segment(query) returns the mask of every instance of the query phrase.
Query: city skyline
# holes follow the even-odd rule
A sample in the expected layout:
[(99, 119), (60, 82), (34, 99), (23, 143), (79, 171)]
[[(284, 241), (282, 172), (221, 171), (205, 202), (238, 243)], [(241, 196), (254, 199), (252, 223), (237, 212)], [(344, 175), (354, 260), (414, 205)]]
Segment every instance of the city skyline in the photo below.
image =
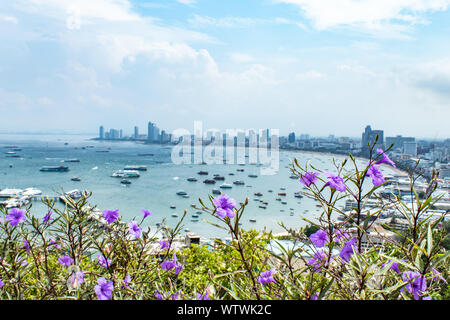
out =
[(293, 132), (325, 137), (329, 135), (359, 137), (361, 128), (370, 123), (373, 128), (383, 128), (386, 136), (404, 135), (419, 138), (443, 140), (450, 136), (450, 67), (448, 34), (450, 30), (450, 0), (432, 1), (401, 1), (345, 0), (340, 7), (333, 6), (333, 1), (278, 0), (250, 1), (177, 0), (157, 1), (118, 0), (74, 1), (62, 0), (20, 0), (0, 4), (0, 132), (48, 132), (95, 133), (100, 122), (106, 127), (122, 127), (133, 132), (134, 126), (144, 129), (147, 124), (144, 119), (152, 119), (168, 132), (185, 127), (189, 129), (195, 120), (201, 120), (211, 128), (278, 128), (283, 135)]

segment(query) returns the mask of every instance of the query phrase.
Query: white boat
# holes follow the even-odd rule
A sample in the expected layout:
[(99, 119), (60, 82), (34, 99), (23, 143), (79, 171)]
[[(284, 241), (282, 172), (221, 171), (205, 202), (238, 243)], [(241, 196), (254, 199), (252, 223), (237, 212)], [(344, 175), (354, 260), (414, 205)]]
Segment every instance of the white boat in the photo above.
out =
[(226, 189), (232, 188), (232, 185), (230, 184), (224, 183), (220, 185), (220, 188), (228, 188)]
[(137, 170), (117, 170), (119, 171), (115, 171), (112, 175), (112, 177), (129, 178), (136, 178), (141, 176)]
[(42, 195), (42, 191), (34, 188), (26, 188), (22, 194), (24, 196), (35, 196)]

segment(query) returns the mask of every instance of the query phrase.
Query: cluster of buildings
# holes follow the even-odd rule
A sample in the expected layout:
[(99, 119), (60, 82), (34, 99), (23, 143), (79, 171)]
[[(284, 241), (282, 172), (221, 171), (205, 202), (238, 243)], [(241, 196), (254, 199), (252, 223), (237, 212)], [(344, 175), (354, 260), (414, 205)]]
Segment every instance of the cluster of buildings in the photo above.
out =
[(400, 168), (414, 168), (418, 162), (417, 168), (423, 172), (425, 176), (431, 176), (434, 169), (439, 170), (440, 178), (445, 179), (450, 179), (450, 138), (443, 141), (430, 141), (417, 139), (414, 137), (405, 137), (400, 135), (384, 137), (384, 130), (373, 130), (369, 124), (361, 134), (361, 139), (346, 137), (335, 137), (333, 134), (326, 138), (317, 138), (304, 134), (297, 137), (294, 132), (290, 133), (287, 137), (280, 137), (280, 149), (287, 149), (315, 151), (343, 154), (350, 152), (357, 156), (368, 157), (370, 152), (369, 146), (375, 145), (374, 150), (380, 148), (384, 150), (389, 148), (388, 153), (391, 159), (395, 161)]
[(161, 130), (157, 127), (155, 123), (148, 122), (147, 130), (147, 134), (140, 134), (138, 126), (135, 126), (134, 129), (133, 134), (129, 135), (124, 135), (122, 129), (116, 129), (112, 128), (106, 131), (104, 127), (102, 126), (99, 127), (99, 135), (97, 140), (115, 140), (138, 141), (150, 143), (159, 143), (166, 144), (172, 142), (172, 134), (167, 133), (165, 130)]
[[(271, 129), (255, 130), (238, 130), (224, 133), (218, 130), (211, 130), (189, 135), (190, 142), (200, 141), (204, 146), (218, 140), (222, 140), (227, 146), (238, 146), (271, 147), (274, 137), (278, 139), (278, 148), (289, 150), (299, 150), (345, 154), (351, 153), (357, 156), (368, 157), (370, 152), (369, 146), (375, 145), (374, 150), (380, 148), (384, 150), (388, 149), (389, 156), (402, 168), (415, 167), (419, 159), (418, 169), (430, 176), (434, 168), (440, 171), (440, 178), (450, 178), (450, 138), (443, 141), (435, 141), (419, 140), (414, 137), (407, 137), (400, 135), (384, 137), (384, 130), (374, 129), (368, 124), (359, 138), (329, 136), (325, 137), (312, 137), (308, 134), (297, 135), (294, 131), (285, 136), (273, 136)], [(158, 128), (154, 122), (148, 122), (146, 134), (140, 134), (139, 128), (135, 125), (133, 134), (125, 136), (122, 129), (111, 129), (107, 131), (100, 125), (98, 140), (117, 140), (140, 141), (146, 143), (177, 144), (184, 140), (187, 136), (176, 136)]]

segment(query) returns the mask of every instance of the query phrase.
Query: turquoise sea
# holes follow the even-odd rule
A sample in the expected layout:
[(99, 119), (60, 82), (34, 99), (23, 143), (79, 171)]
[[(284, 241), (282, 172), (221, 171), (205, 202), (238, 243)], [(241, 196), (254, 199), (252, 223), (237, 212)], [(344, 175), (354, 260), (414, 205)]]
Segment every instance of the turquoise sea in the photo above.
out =
[[(207, 238), (227, 236), (223, 231), (202, 220), (206, 219), (216, 222), (213, 218), (204, 213), (199, 215), (198, 221), (193, 220), (192, 215), (199, 211), (191, 207), (192, 203), (199, 206), (198, 197), (208, 202), (208, 195), (223, 183), (231, 184), (237, 180), (243, 180), (246, 185), (235, 185), (230, 189), (221, 189), (238, 202), (243, 202), (247, 196), (249, 201), (241, 225), (246, 229), (271, 230), (276, 233), (284, 231), (277, 223), (281, 222), (290, 227), (298, 227), (305, 224), (301, 216), (312, 219), (320, 213), (317, 203), (307, 197), (299, 198), (294, 197), (294, 192), (302, 191), (302, 186), (297, 179), (290, 179), (291, 172), (288, 168), (295, 156), (301, 165), (307, 162), (323, 170), (333, 171), (332, 157), (342, 160), (342, 156), (305, 152), (295, 152), (279, 151), (279, 169), (276, 175), (260, 175), (260, 167), (248, 163), (243, 166), (236, 164), (216, 164), (212, 165), (192, 164), (176, 165), (171, 160), (171, 146), (148, 145), (132, 142), (92, 141), (90, 136), (68, 135), (18, 135), (0, 134), (0, 189), (11, 188), (23, 189), (33, 187), (40, 190), (46, 195), (56, 195), (62, 191), (69, 191), (75, 189), (92, 191), (93, 195), (90, 202), (102, 210), (118, 208), (124, 222), (142, 216), (141, 209), (148, 209), (154, 214), (144, 222), (152, 228), (165, 217), (169, 225), (175, 226), (179, 218), (171, 217), (175, 212), (180, 218), (185, 209), (188, 213), (183, 224), (183, 233), (186, 228)], [(142, 171), (139, 178), (131, 179), (132, 183), (128, 185), (120, 184), (120, 178), (110, 177), (114, 171), (122, 169), (127, 165), (147, 165), (148, 171)], [(65, 165), (70, 167), (70, 172), (39, 172), (41, 166)], [(33, 201), (31, 211), (37, 216), (43, 216), (48, 209), (38, 201)], [(17, 145), (22, 150), (16, 152), (21, 158), (9, 158), (6, 154), (10, 145)], [(204, 179), (212, 179), (215, 173), (225, 177), (225, 181), (219, 181), (214, 185), (203, 184)], [(180, 190), (187, 192), (189, 198), (184, 198), (176, 194)], [(80, 162), (63, 163), (61, 160), (78, 158)], [(261, 202), (253, 199), (258, 199), (268, 202), (266, 209), (260, 208)], [(199, 170), (208, 171), (208, 176), (196, 174)], [(193, 182), (186, 181), (190, 177), (196, 177), (199, 181)], [(70, 180), (75, 176), (81, 178), (80, 182)], [(387, 166), (382, 171), (393, 174)], [(257, 178), (249, 178), (248, 174), (257, 174)], [(279, 196), (277, 192), (286, 192), (286, 196)], [(153, 156), (141, 156), (137, 154), (153, 154)], [(256, 191), (263, 194), (259, 197), (255, 196)], [(280, 197), (286, 204), (275, 199)], [(253, 218), (257, 222), (249, 222)]]

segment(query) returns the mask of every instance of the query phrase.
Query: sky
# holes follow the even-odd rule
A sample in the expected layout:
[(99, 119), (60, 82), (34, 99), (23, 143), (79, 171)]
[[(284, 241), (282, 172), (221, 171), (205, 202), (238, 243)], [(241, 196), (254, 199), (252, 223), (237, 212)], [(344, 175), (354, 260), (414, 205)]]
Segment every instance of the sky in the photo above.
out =
[(45, 132), (96, 133), (99, 127), (123, 129), (125, 133), (131, 134), (135, 125), (145, 134), (148, 120), (169, 132), (181, 128), (193, 131), (194, 121), (202, 121), (204, 129), (277, 129), (284, 135), (292, 131), (317, 136), (341, 136), (360, 137), (365, 125), (384, 130), (386, 136), (400, 135), (434, 139), (450, 138), (450, 0), (155, 0), (14, 0), (0, 2), (0, 132)]

